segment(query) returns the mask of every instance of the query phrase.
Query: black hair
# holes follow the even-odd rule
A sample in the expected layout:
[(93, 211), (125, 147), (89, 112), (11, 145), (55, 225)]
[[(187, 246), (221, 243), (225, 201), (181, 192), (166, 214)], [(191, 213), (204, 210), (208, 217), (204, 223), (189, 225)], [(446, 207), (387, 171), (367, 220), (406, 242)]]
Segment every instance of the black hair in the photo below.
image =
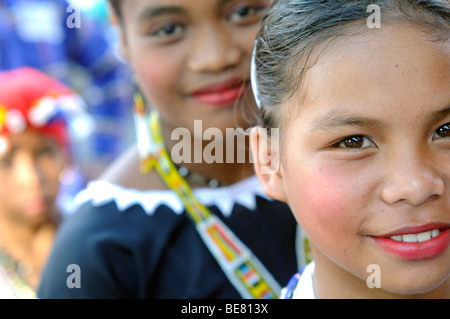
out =
[(120, 8), (121, 4), (121, 0), (109, 0), (109, 2), (111, 6), (119, 20), (121, 20), (121, 16), (122, 17)]
[(314, 63), (314, 58), (317, 58), (317, 49), (325, 47), (338, 37), (360, 34), (369, 30), (367, 22), (371, 14), (368, 10), (369, 5), (377, 5), (381, 10), (381, 24), (405, 23), (416, 25), (421, 28), (431, 41), (448, 41), (450, 32), (450, 5), (449, 0), (279, 0), (274, 5), (263, 20), (255, 46), (255, 78), (258, 89), (257, 96), (261, 106), (260, 119), (264, 127), (279, 127), (283, 113), (280, 109), (280, 104), (291, 96), (299, 87), (306, 72)]

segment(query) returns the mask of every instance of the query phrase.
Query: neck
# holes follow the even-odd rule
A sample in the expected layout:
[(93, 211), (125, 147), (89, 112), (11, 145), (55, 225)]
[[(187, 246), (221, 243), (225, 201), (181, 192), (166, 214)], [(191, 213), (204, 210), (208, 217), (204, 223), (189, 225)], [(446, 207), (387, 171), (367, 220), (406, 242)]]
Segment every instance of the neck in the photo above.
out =
[[(216, 135), (210, 140), (204, 140), (202, 136), (196, 136), (193, 134), (187, 134), (176, 140), (171, 139), (174, 128), (161, 121), (160, 125), (166, 148), (176, 165), (185, 167), (191, 172), (199, 173), (210, 179), (215, 179), (219, 182), (225, 184), (231, 184), (251, 176), (254, 174), (253, 164), (250, 159), (249, 144), (249, 138), (243, 134), (239, 136), (228, 136), (217, 129)], [(235, 155), (230, 158), (230, 153)]]
[(4, 250), (14, 259), (18, 261), (23, 260), (29, 260), (30, 262), (39, 264), (43, 263), (57, 228), (58, 222), (56, 219), (48, 219), (36, 225), (31, 225), (22, 221), (22, 222), (7, 220), (3, 217), (0, 221), (0, 241)]
[(16, 222), (6, 221), (3, 217), (0, 221), (0, 249), (2, 249), (15, 261), (18, 268), (16, 269), (24, 279), (33, 289), (37, 288), (40, 279), (40, 275), (43, 268), (48, 257), (57, 228), (58, 220), (50, 218), (36, 226), (32, 226), (24, 222), (20, 223)]

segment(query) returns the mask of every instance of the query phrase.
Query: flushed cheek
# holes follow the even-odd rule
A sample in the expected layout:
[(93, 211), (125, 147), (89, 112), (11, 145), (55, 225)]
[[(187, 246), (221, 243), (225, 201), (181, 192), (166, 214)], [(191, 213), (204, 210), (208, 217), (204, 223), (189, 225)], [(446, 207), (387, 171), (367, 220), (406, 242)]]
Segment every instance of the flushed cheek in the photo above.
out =
[[(168, 91), (169, 89), (174, 87), (177, 80), (180, 74), (178, 70), (180, 63), (176, 62), (180, 59), (176, 54), (169, 54), (165, 51), (149, 47), (149, 44), (144, 43), (136, 43), (136, 40), (130, 43), (130, 51), (129, 59), (135, 74), (136, 74), (139, 86), (143, 90), (145, 94), (153, 99), (156, 97), (159, 99), (164, 96), (171, 96)], [(134, 43), (135, 47), (131, 48)], [(155, 101), (150, 101), (156, 104)]]
[(173, 96), (173, 93), (169, 92), (170, 88), (174, 86), (174, 81), (169, 75), (176, 73), (169, 68), (171, 67), (166, 68), (160, 63), (159, 65), (153, 61), (144, 61), (140, 64), (140, 68), (136, 72), (141, 89), (146, 93), (146, 96), (151, 97), (153, 104), (160, 105), (160, 100), (166, 96)]
[(346, 190), (347, 186), (341, 182), (338, 174), (329, 170), (320, 169), (310, 173), (303, 179), (298, 181), (297, 188), (300, 196), (299, 200), (305, 204), (305, 208), (308, 211), (314, 212), (317, 217), (322, 216), (326, 219), (340, 219), (344, 208), (347, 206), (348, 199), (348, 193)]
[[(11, 199), (11, 195), (9, 191), (8, 187), (1, 185), (0, 190), (0, 211), (3, 211), (4, 209), (4, 207), (8, 201), (9, 198), (9, 200)], [(5, 181), (4, 183), (6, 184)]]
[(315, 242), (323, 246), (324, 250), (337, 251), (342, 250), (342, 245), (351, 244), (358, 235), (358, 224), (359, 216), (354, 216), (359, 213), (357, 207), (361, 196), (350, 181), (337, 172), (330, 169), (317, 169), (302, 173), (305, 178), (297, 179), (292, 175), (295, 187), (290, 188), (290, 196), (289, 200), (297, 218), (310, 238)]
[(41, 186), (41, 189), (44, 195), (47, 196), (53, 200), (57, 197), (60, 191), (61, 183), (60, 185), (60, 180), (59, 176), (62, 169), (61, 170), (53, 171), (48, 174), (47, 175), (47, 182)]

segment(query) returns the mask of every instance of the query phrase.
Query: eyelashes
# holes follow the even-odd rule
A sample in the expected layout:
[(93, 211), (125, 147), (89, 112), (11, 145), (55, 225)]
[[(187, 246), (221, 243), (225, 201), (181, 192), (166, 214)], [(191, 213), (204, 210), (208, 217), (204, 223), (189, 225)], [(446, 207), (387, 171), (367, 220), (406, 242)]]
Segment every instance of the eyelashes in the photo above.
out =
[[(330, 146), (331, 149), (338, 149), (350, 151), (359, 151), (373, 147), (378, 147), (370, 138), (360, 135), (351, 135), (353, 136), (348, 136), (341, 139), (335, 143)], [(432, 139), (435, 140), (442, 139), (446, 139), (450, 138), (450, 122), (441, 126), (434, 131)]]
[(435, 132), (433, 136), (434, 139), (450, 138), (450, 122), (439, 127)]
[(375, 143), (370, 139), (366, 137), (357, 135), (353, 136), (346, 137), (340, 140), (336, 143), (332, 145), (331, 146), (332, 149), (343, 149), (353, 151), (358, 150), (365, 149), (369, 147), (376, 147)]
[[(143, 30), (143, 34), (162, 44), (170, 44), (182, 39), (192, 26), (188, 19), (182, 14), (176, 15), (167, 15), (167, 17), (158, 18), (155, 23), (150, 21), (144, 23)], [(262, 19), (263, 15), (269, 4), (250, 1), (244, 1), (238, 5), (234, 6), (228, 10), (224, 10), (223, 15), (223, 19), (236, 26), (245, 26), (257, 23)]]
[(164, 39), (171, 38), (178, 36), (184, 31), (185, 27), (179, 24), (174, 23), (170, 23), (161, 27), (155, 31), (150, 34), (150, 36), (159, 38)]
[(247, 6), (243, 6), (238, 8), (228, 16), (229, 21), (238, 22), (242, 21), (246, 21), (247, 19), (251, 19), (258, 16), (260, 12), (264, 10), (264, 7)]

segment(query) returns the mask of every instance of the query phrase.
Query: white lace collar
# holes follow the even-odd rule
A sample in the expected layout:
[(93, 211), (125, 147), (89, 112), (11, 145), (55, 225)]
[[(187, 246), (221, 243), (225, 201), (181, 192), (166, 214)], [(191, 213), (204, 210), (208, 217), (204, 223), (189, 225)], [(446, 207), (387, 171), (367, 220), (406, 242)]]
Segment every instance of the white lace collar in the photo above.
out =
[[(168, 206), (177, 214), (183, 213), (184, 209), (183, 205), (175, 193), (169, 190), (153, 190), (143, 191), (134, 189), (124, 188), (118, 185), (106, 181), (96, 180), (88, 183), (87, 187), (78, 194), (75, 199), (71, 208), (72, 212), (89, 200), (95, 206), (100, 206), (115, 201), (119, 210), (123, 211), (136, 204), (141, 205), (148, 215), (152, 215), (156, 208), (162, 205)], [(236, 183), (226, 187), (212, 188), (199, 188), (193, 190), (198, 199), (206, 206), (216, 205), (225, 217), (230, 217), (235, 204), (238, 204), (252, 210), (256, 207), (256, 196), (262, 197), (271, 200), (273, 200), (265, 194), (259, 181), (255, 175)]]

